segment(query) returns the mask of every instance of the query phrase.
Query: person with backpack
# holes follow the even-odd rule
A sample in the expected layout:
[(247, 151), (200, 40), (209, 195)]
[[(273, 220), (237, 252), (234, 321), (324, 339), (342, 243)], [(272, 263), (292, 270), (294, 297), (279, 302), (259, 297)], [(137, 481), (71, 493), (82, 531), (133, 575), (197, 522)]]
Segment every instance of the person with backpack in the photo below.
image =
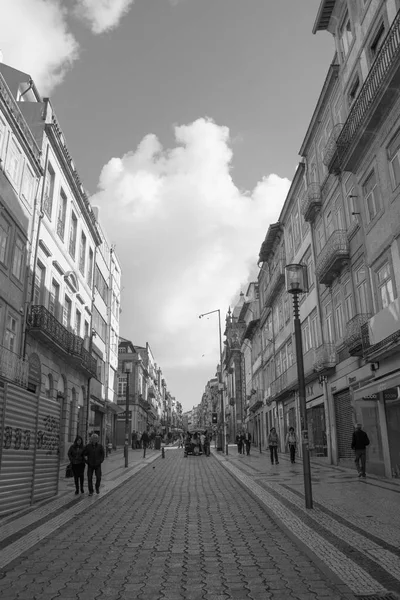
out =
[(358, 473), (358, 477), (366, 478), (366, 447), (371, 443), (366, 432), (362, 430), (362, 424), (357, 422), (356, 429), (353, 433), (351, 447), (355, 453), (355, 462)]
[(293, 465), (295, 463), (295, 459), (297, 442), (297, 437), (295, 432), (294, 427), (290, 427), (286, 437), (286, 446), (288, 447), (290, 454), (290, 460)]

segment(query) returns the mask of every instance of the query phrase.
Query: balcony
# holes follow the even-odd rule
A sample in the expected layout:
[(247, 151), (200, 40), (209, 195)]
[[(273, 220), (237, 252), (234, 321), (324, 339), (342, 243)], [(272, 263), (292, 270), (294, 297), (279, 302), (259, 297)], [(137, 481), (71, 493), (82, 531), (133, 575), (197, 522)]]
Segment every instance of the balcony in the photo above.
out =
[(271, 306), (280, 289), (285, 283), (285, 270), (284, 272), (285, 257), (283, 257), (279, 260), (275, 269), (272, 274), (264, 293), (264, 306)]
[(313, 367), (314, 371), (319, 373), (335, 368), (337, 361), (337, 357), (336, 348), (334, 344), (330, 343), (326, 343), (318, 347), (314, 352), (314, 358)]
[(53, 314), (48, 311), (44, 306), (36, 305), (31, 308), (29, 320), (29, 329), (30, 333), (47, 344), (65, 354), (69, 354), (73, 345), (73, 334), (64, 327)]
[(96, 377), (97, 373), (97, 361), (83, 346), (84, 342), (83, 339), (75, 335), (62, 325), (54, 315), (47, 310), (44, 306), (37, 305), (31, 307), (31, 313), (29, 319), (29, 330), (32, 335), (46, 344), (50, 346), (52, 350), (56, 349), (60, 354), (68, 358), (69, 361), (77, 367), (83, 370), (91, 377)]
[(156, 390), (155, 386), (151, 385), (150, 385), (148, 389), (148, 397), (151, 398), (156, 398)]
[(0, 345), (0, 377), (10, 381), (22, 387), (27, 388), (28, 382), (28, 372), (29, 366), (28, 361), (21, 359), (18, 355), (4, 347)]
[(344, 337), (344, 344), (347, 348), (350, 355), (353, 356), (363, 356), (362, 331), (362, 327), (368, 320), (372, 316), (369, 314), (356, 314), (347, 324), (346, 329), (346, 333)]
[(319, 212), (321, 208), (322, 204), (321, 188), (319, 184), (314, 182), (314, 183), (309, 184), (306, 194), (303, 199), (301, 205), (301, 213), (303, 217), (306, 222), (313, 222), (316, 216)]
[(361, 326), (361, 334), (364, 359), (365, 358), (370, 361), (387, 357), (399, 351), (400, 339), (400, 301), (397, 297), (393, 302), (373, 316)]
[(355, 101), (341, 132), (337, 142), (340, 163), (342, 170), (355, 172), (358, 164), (376, 134), (382, 121), (386, 118), (399, 95), (400, 85), (400, 11), (398, 11), (384, 42)]
[(294, 363), (285, 371), (272, 382), (271, 389), (271, 395), (276, 401), (282, 396), (286, 395), (288, 392), (296, 387), (298, 382), (297, 375), (297, 365), (298, 364)]
[(338, 144), (338, 140), (340, 136), (341, 132), (343, 128), (343, 124), (339, 123), (334, 126), (330, 135), (326, 143), (323, 153), (322, 162), (327, 168), (330, 173), (337, 175), (340, 171), (339, 157)]
[(317, 278), (319, 282), (328, 286), (332, 284), (333, 280), (338, 276), (343, 268), (347, 263), (350, 257), (349, 244), (346, 230), (336, 230), (330, 236), (326, 244), (317, 257), (315, 270)]

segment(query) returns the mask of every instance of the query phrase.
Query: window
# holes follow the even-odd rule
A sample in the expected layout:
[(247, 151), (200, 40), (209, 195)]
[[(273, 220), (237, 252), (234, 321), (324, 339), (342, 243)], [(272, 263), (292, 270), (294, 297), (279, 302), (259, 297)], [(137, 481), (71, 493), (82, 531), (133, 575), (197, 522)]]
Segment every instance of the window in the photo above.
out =
[(324, 324), (326, 341), (331, 344), (334, 340), (333, 316), (332, 313), (332, 303), (328, 302), (324, 308)]
[(351, 23), (348, 12), (346, 10), (346, 14), (343, 20), (343, 23), (340, 29), (339, 35), (342, 54), (342, 57), (344, 60), (348, 53), (353, 41), (353, 35)]
[(288, 366), (287, 357), (287, 352), (286, 345), (281, 351), (281, 359), (282, 371), (283, 373), (287, 370)]
[(377, 272), (377, 277), (379, 296), (379, 303), (381, 308), (385, 308), (394, 301), (394, 294), (390, 268), (389, 263), (385, 263)]
[(93, 251), (90, 247), (89, 250), (88, 266), (87, 277), (87, 282), (90, 288), (91, 286), (92, 288), (93, 271), (94, 257)]
[(319, 254), (322, 250), (325, 244), (325, 234), (323, 222), (321, 222), (318, 226), (315, 231), (315, 235), (316, 249), (317, 254)]
[(312, 342), (310, 326), (309, 320), (308, 318), (303, 322), (302, 327), (303, 352), (305, 353), (309, 351), (313, 346)]
[(335, 324), (336, 336), (339, 340), (343, 338), (343, 309), (340, 294), (340, 292), (337, 292), (334, 297)]
[(352, 174), (348, 176), (348, 177), (344, 184), (346, 197), (345, 206), (347, 210), (347, 216), (349, 224), (357, 220), (358, 207), (357, 204), (357, 193), (355, 187), (354, 179)]
[(8, 256), (10, 236), (11, 230), (10, 226), (0, 213), (0, 262), (7, 265), (8, 260)]
[(45, 270), (44, 266), (37, 262), (35, 273), (34, 287), (33, 296), (33, 305), (39, 305), (42, 303), (42, 299), (45, 281)]
[(389, 166), (393, 190), (400, 184), (400, 129), (394, 138), (391, 142), (388, 147), (388, 154)]
[(281, 330), (284, 326), (285, 322), (283, 308), (283, 298), (280, 298), (278, 301), (279, 319), (279, 327)]
[(292, 227), (291, 224), (288, 228), (287, 245), (288, 243), (288, 257), (291, 257), (293, 252), (293, 236)]
[(12, 352), (17, 352), (17, 320), (12, 314), (8, 314), (6, 322), (5, 337), (5, 347)]
[(287, 323), (290, 319), (290, 311), (289, 298), (288, 294), (286, 294), (284, 300), (284, 311), (285, 323)]
[(293, 346), (292, 341), (289, 341), (287, 345), (288, 366), (289, 367), (294, 364), (293, 350)]
[(2, 153), (4, 142), (5, 137), (6, 133), (6, 130), (4, 122), (0, 118), (0, 161), (2, 158)]
[(351, 320), (354, 316), (353, 299), (352, 289), (350, 280), (347, 280), (343, 285), (344, 296), (345, 318), (347, 322)]
[(84, 233), (82, 231), (81, 238), (80, 250), (79, 263), (79, 269), (83, 276), (85, 272), (86, 248), (86, 237)]
[(49, 312), (55, 316), (57, 316), (58, 312), (59, 302), (60, 291), (60, 287), (57, 281), (53, 280), (52, 279), (51, 290), (49, 295), (49, 299), (48, 308)]
[(100, 314), (96, 308), (94, 308), (92, 318), (92, 326), (93, 328), (102, 340), (105, 341), (106, 339), (107, 326), (106, 322)]
[(368, 222), (372, 221), (377, 214), (380, 208), (380, 196), (375, 171), (373, 170), (366, 180), (363, 186), (363, 194), (365, 201), (367, 209), (367, 214)]
[(82, 319), (81, 312), (78, 310), (76, 310), (75, 317), (75, 329), (76, 335), (80, 336), (81, 332), (81, 323)]
[(339, 230), (345, 230), (345, 223), (343, 215), (343, 210), (341, 205), (340, 205), (336, 207), (335, 217), (336, 223), (336, 228)]
[(26, 164), (24, 171), (22, 185), (22, 194), (25, 199), (30, 206), (32, 203), (35, 191), (35, 177), (30, 169)]
[(18, 188), (20, 184), (20, 180), (22, 163), (22, 154), (18, 147), (13, 139), (11, 139), (11, 143), (9, 145), (7, 153), (6, 162), (6, 171), (12, 184)]
[(107, 304), (107, 301), (108, 287), (105, 280), (100, 271), (99, 267), (96, 264), (95, 273), (95, 286), (104, 302)]
[(357, 75), (352, 82), (349, 89), (348, 96), (348, 104), (349, 108), (351, 107), (358, 95), (360, 88), (360, 79), (359, 75)]
[(89, 337), (89, 325), (88, 321), (85, 320), (84, 327), (84, 337), (87, 338)]
[(63, 316), (63, 323), (64, 327), (69, 328), (70, 328), (71, 324), (72, 307), (72, 303), (70, 299), (66, 294), (64, 299)]
[(46, 177), (44, 186), (43, 207), (43, 211), (51, 221), (52, 213), (53, 199), (55, 179), (55, 173), (50, 163), (49, 162), (47, 169)]
[(300, 226), (299, 213), (297, 208), (293, 216), (293, 227), (294, 239), (296, 247), (296, 249), (299, 245), (301, 241), (300, 230)]
[(381, 48), (385, 39), (385, 27), (383, 22), (381, 22), (374, 37), (370, 46), (370, 52), (371, 62), (375, 59)]
[(12, 267), (12, 273), (20, 282), (23, 278), (23, 273), (25, 250), (25, 245), (21, 238), (17, 237), (14, 247), (14, 251)]
[(327, 239), (329, 239), (334, 230), (334, 225), (332, 211), (330, 210), (326, 213), (325, 217), (326, 229), (326, 235)]
[(69, 248), (68, 248), (70, 256), (75, 259), (76, 248), (77, 234), (77, 218), (74, 212), (72, 212), (71, 215), (70, 231), (69, 242)]
[(60, 194), (58, 211), (57, 226), (57, 233), (60, 239), (64, 241), (65, 228), (66, 214), (67, 202), (67, 198), (64, 192), (61, 187)]
[(361, 265), (355, 272), (356, 293), (357, 307), (360, 314), (368, 314), (367, 286), (366, 277), (366, 269), (365, 265)]
[(318, 348), (320, 344), (320, 340), (319, 327), (317, 311), (315, 310), (310, 316), (310, 324), (312, 341), (314, 348)]
[(127, 375), (125, 374), (119, 374), (118, 377), (118, 390), (117, 392), (118, 396), (125, 396), (126, 392), (127, 384)]

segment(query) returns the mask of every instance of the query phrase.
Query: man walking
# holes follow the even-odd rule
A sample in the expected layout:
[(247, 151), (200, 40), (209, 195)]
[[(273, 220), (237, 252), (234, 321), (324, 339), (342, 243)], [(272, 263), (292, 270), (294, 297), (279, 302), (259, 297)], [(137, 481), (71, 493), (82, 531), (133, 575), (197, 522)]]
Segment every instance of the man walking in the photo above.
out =
[(246, 432), (244, 438), (245, 436), (245, 442), (246, 454), (249, 455), (250, 455), (251, 441), (251, 434), (248, 432)]
[(99, 495), (101, 479), (101, 465), (105, 457), (104, 447), (98, 442), (99, 438), (97, 434), (92, 434), (90, 443), (86, 445), (83, 451), (83, 456), (88, 464), (88, 473), (87, 471), (89, 496), (93, 496), (93, 473), (95, 473), (96, 480), (95, 485), (96, 493)]
[(146, 450), (149, 444), (150, 438), (146, 430), (144, 431), (143, 431), (141, 439), (143, 448), (143, 458), (145, 458), (146, 454)]
[(355, 453), (355, 462), (359, 477), (366, 478), (366, 448), (370, 443), (368, 436), (365, 431), (362, 430), (362, 425), (357, 422), (356, 429), (353, 433), (351, 447)]

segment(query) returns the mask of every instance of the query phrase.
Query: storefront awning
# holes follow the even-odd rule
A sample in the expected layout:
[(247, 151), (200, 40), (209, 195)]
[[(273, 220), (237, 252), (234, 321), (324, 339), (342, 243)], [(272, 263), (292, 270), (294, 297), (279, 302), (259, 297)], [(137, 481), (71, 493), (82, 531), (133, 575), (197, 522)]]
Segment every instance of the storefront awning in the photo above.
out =
[(117, 414), (124, 412), (124, 408), (115, 403), (108, 400), (105, 400), (105, 405), (108, 410)]
[(383, 391), (390, 388), (395, 387), (400, 385), (400, 372), (392, 374), (377, 380), (375, 380), (364, 386), (360, 388), (353, 391), (353, 398), (355, 401), (363, 399), (378, 399), (378, 394)]

